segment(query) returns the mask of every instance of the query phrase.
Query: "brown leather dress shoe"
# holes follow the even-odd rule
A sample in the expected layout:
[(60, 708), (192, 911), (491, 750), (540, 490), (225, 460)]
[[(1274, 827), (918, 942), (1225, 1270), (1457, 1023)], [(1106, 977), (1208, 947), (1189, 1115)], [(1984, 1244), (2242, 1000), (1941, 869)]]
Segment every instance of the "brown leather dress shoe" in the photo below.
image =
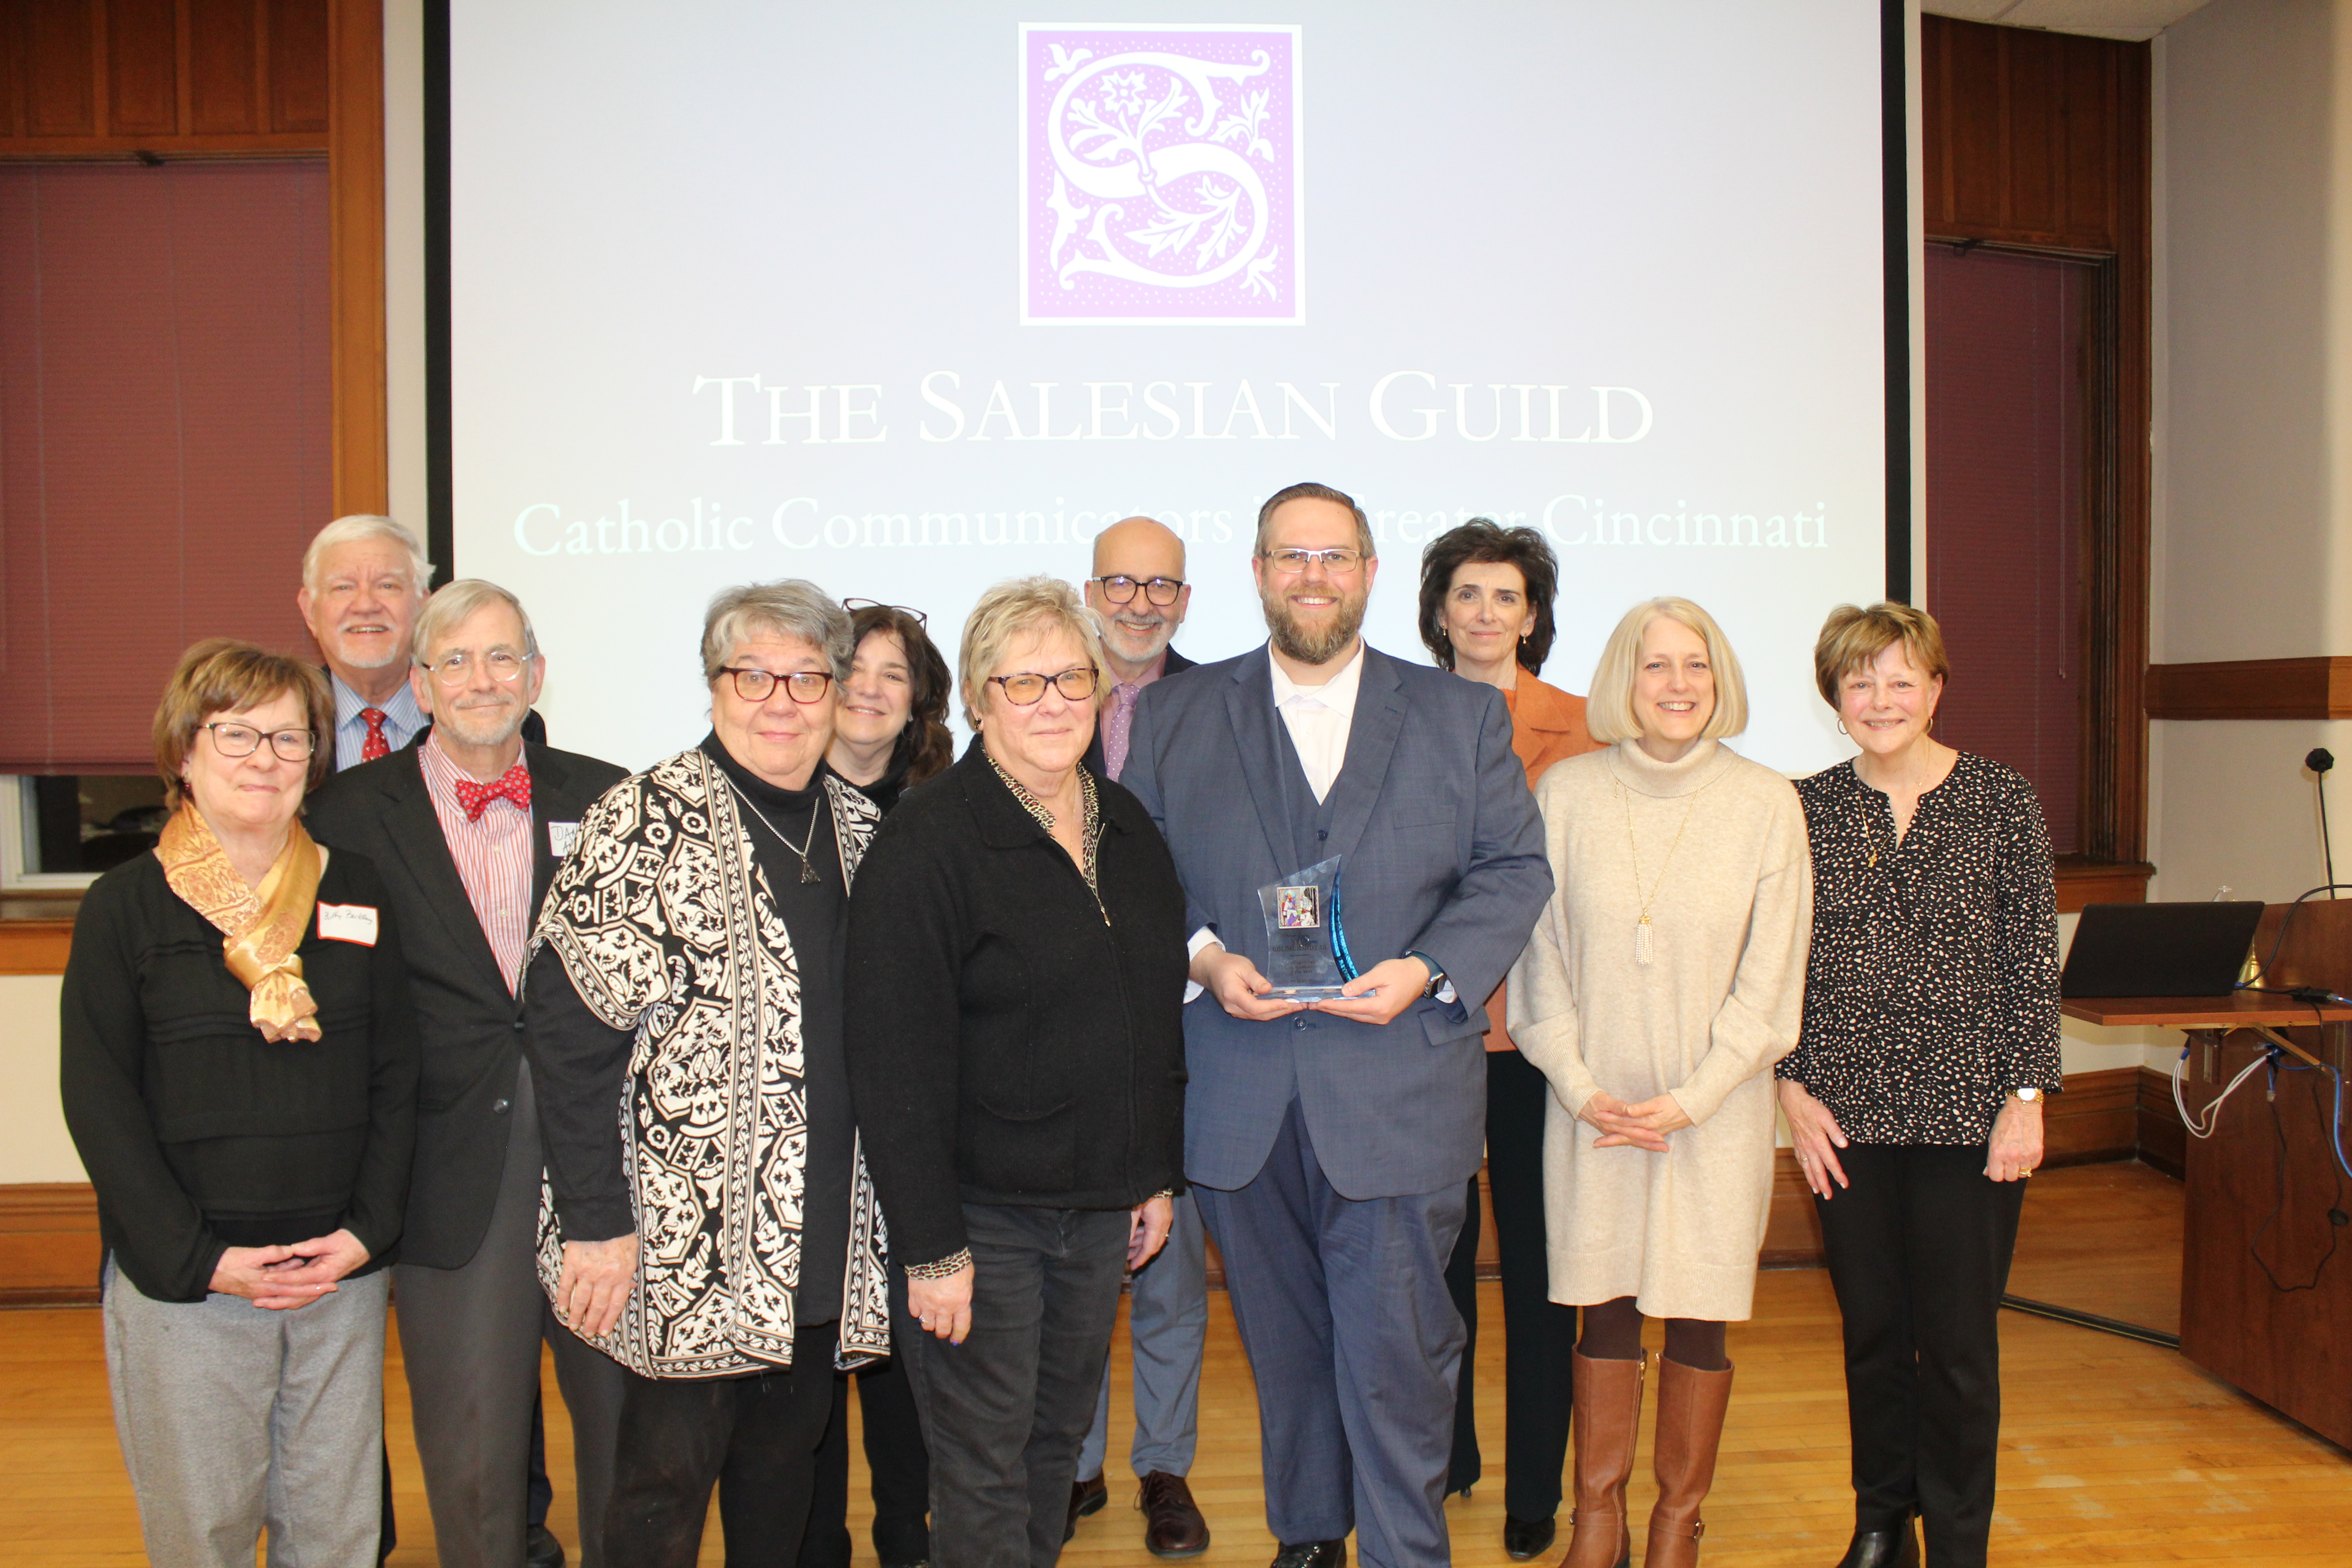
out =
[(1103, 1476), (1098, 1475), (1089, 1479), (1074, 1480), (1065, 1535), (1066, 1543), (1075, 1536), (1078, 1521), (1081, 1517), (1099, 1511), (1108, 1504), (1108, 1485)]
[(1205, 1552), (1210, 1542), (1210, 1532), (1183, 1477), (1154, 1471), (1142, 1478), (1137, 1505), (1147, 1516), (1145, 1544), (1150, 1552), (1161, 1558), (1188, 1558)]

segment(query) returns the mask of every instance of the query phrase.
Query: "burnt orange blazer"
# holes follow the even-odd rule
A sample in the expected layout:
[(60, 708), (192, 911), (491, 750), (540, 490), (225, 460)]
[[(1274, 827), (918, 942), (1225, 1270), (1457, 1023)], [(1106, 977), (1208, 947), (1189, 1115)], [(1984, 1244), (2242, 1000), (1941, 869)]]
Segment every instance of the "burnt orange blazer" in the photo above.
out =
[[(1516, 689), (1503, 693), (1513, 719), (1513, 750), (1525, 767), (1530, 788), (1549, 767), (1560, 760), (1601, 749), (1587, 730), (1585, 699), (1561, 690), (1520, 669)], [(1507, 1034), (1505, 1021), (1506, 988), (1499, 984), (1487, 1005), (1491, 1026), (1484, 1040), (1488, 1052), (1517, 1049)]]

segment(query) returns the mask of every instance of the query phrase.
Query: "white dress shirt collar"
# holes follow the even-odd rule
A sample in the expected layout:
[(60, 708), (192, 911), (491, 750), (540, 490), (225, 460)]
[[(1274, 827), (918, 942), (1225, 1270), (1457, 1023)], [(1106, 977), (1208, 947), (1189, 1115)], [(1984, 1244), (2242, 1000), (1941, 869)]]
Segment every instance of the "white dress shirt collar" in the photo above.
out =
[(1274, 703), (1285, 724), (1317, 802), (1325, 800), (1345, 761), (1364, 661), (1364, 645), (1360, 639), (1354, 654), (1325, 685), (1304, 686), (1292, 679), (1267, 647)]

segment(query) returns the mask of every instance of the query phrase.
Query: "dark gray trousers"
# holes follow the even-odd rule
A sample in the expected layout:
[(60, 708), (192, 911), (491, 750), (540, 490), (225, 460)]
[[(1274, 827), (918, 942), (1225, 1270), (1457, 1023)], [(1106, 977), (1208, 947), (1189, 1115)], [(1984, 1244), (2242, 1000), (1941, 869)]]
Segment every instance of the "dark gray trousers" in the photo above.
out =
[(515, 1568), (524, 1558), (533, 1417), (539, 1395), (541, 1342), (552, 1347), (558, 1381), (572, 1420), (580, 1540), (574, 1562), (582, 1568), (604, 1568), (603, 1521), (610, 1493), (624, 1377), (620, 1365), (572, 1334), (556, 1321), (536, 1273), (535, 1247), (543, 1161), (529, 1065), (522, 1064), (513, 1097), (507, 1157), (489, 1225), (475, 1258), (456, 1269), (395, 1264), (396, 1317), (412, 1400), (413, 1420), (442, 1568)]
[(1120, 1293), (1130, 1217), (1128, 1211), (1063, 1210), (966, 1204), (963, 1215), (975, 1268), (971, 1333), (959, 1347), (905, 1323), (895, 1338), (920, 1410), (930, 1462), (931, 1539), (935, 1568), (1049, 1568), (1059, 1559), (1080, 1447), (1093, 1414)]
[(1238, 1191), (1193, 1188), (1224, 1263), (1230, 1300), (1257, 1386), (1268, 1527), (1283, 1544), (1341, 1539), (1355, 1529), (1364, 1568), (1441, 1568), (1451, 1561), (1443, 1503), (1465, 1327), (1447, 1293), (1444, 1267), (1465, 1216), (1465, 1192), (1458, 1182), (1434, 1193), (1360, 1200), (1346, 1199), (1326, 1179), (1295, 1100), (1263, 1169)]

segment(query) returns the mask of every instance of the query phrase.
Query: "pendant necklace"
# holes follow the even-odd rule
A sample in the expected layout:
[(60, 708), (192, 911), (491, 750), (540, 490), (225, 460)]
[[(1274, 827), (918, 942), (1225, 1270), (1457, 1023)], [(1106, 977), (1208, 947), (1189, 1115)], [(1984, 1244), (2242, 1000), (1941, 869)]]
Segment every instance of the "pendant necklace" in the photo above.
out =
[(1634, 887), (1640, 911), (1634, 935), (1634, 954), (1637, 963), (1649, 966), (1654, 961), (1654, 928), (1650, 911), (1696, 803), (1697, 796), (1706, 786), (1695, 790), (1656, 876), (1645, 895), (1642, 889), (1638, 844), (1634, 834), (1630, 800), (1632, 792), (1622, 783), (1615, 784), (1624, 807)]
[(789, 839), (778, 830), (751, 797), (730, 778), (728, 783), (738, 797), (785, 847), (792, 850), (801, 860), (803, 869), (798, 880), (802, 884), (818, 884), (820, 879), (809, 858), (809, 854), (819, 823), (818, 805), (813, 802), (810, 828), (800, 847), (792, 846)]

